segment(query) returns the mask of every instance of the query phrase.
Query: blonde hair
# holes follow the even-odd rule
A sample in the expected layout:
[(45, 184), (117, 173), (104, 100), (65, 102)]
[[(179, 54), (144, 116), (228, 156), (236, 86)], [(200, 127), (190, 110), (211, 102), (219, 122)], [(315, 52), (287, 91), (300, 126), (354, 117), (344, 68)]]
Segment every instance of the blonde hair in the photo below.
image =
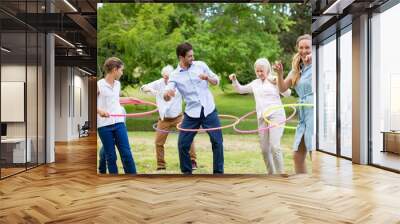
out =
[[(302, 62), (300, 54), (298, 52), (293, 56), (292, 63), (292, 86), (295, 86), (300, 78), (301, 72), (301, 66)], [(302, 40), (310, 40), (311, 42), (312, 38), (311, 35), (307, 34), (305, 34), (303, 35), (298, 37), (296, 41), (296, 48), (298, 48), (299, 42)]]

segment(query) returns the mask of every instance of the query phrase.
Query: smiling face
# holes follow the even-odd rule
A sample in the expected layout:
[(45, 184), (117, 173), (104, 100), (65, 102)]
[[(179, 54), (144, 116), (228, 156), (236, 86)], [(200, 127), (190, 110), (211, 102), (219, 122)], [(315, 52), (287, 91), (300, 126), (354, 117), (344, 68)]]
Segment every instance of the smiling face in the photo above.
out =
[(180, 58), (181, 63), (187, 67), (188, 67), (193, 63), (194, 59), (194, 54), (193, 50), (191, 50), (187, 52), (185, 56), (185, 57), (180, 56), (179, 58)]
[(301, 58), (304, 63), (306, 60), (306, 56), (311, 54), (312, 51), (311, 40), (307, 39), (303, 39), (299, 41), (298, 44), (297, 50), (300, 55)]
[(264, 58), (261, 58), (257, 59), (254, 65), (255, 75), (256, 73), (257, 78), (261, 79), (263, 81), (268, 78), (269, 73), (270, 75), (271, 68), (270, 64), (268, 60), (269, 59)]
[(257, 76), (257, 77), (264, 81), (267, 77), (268, 76), (268, 72), (266, 68), (266, 66), (259, 64), (258, 65), (257, 64), (255, 68), (255, 72)]

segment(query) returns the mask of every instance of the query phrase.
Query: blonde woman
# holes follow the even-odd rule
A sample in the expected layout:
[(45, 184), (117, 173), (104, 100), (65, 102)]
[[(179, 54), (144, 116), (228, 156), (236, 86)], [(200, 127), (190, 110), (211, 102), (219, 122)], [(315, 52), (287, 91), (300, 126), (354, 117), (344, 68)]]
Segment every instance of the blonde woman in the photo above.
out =
[[(292, 69), (288, 76), (284, 79), (283, 76), (283, 67), (281, 63), (278, 63), (273, 66), (278, 76), (277, 82), (280, 91), (284, 91), (293, 86), (299, 96), (299, 103), (313, 104), (314, 94), (312, 88), (312, 54), (312, 39), (310, 35), (306, 34), (299, 37), (296, 42), (296, 46), (297, 52), (294, 56), (292, 62)], [(310, 154), (313, 149), (313, 131), (314, 127), (313, 118), (314, 115), (313, 108), (305, 107), (299, 107), (299, 123), (296, 130), (295, 139), (293, 146), (294, 153), (293, 157), (295, 166), (296, 173), (307, 173), (305, 160), (308, 151)]]
[[(259, 130), (264, 128), (268, 125), (264, 122), (263, 113), (269, 106), (282, 105), (280, 97), (280, 93), (275, 80), (271, 73), (271, 67), (269, 61), (265, 58), (260, 58), (255, 62), (254, 67), (257, 78), (248, 84), (243, 86), (238, 81), (235, 74), (231, 74), (229, 77), (235, 90), (240, 94), (253, 93), (256, 103), (256, 109)], [(284, 172), (283, 155), (280, 144), (284, 129), (283, 127), (275, 127), (270, 129), (262, 131), (259, 131), (260, 144), (262, 151), (262, 153), (268, 174), (283, 174)], [(284, 110), (281, 109), (269, 115), (269, 119), (275, 123), (283, 123), (286, 119)], [(286, 90), (286, 92), (281, 95), (290, 96), (290, 90)]]

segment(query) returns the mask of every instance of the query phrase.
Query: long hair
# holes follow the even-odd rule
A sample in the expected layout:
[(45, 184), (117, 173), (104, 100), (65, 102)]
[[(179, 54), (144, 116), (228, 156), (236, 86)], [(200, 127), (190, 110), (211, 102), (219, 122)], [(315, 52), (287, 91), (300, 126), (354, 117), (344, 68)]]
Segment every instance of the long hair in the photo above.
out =
[[(300, 55), (298, 51), (293, 57), (292, 62), (292, 86), (295, 86), (300, 78), (301, 72), (301, 68), (302, 60)], [(311, 35), (307, 34), (305, 34), (303, 35), (298, 37), (296, 41), (296, 48), (297, 50), (300, 41), (303, 40), (310, 40), (311, 42), (312, 38)]]

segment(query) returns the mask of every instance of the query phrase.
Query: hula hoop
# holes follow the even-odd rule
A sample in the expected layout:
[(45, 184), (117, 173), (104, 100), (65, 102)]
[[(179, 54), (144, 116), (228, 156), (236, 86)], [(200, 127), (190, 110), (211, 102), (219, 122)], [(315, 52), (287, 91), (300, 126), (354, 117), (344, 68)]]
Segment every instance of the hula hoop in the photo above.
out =
[(179, 133), (179, 131), (172, 130), (168, 130), (162, 129), (157, 128), (157, 123), (159, 122), (157, 122), (152, 125), (152, 126), (155, 131), (163, 133), (168, 133), (166, 134), (171, 133)]
[[(161, 129), (157, 128), (157, 123), (159, 122), (157, 122), (152, 125), (152, 126), (155, 131), (163, 133), (168, 133), (166, 134), (173, 133), (179, 133), (179, 130), (169, 130)], [(201, 134), (207, 133), (204, 131), (199, 131), (200, 135)]]
[(135, 98), (121, 98), (120, 100), (120, 104), (122, 105), (133, 104), (144, 104), (145, 101)]
[(143, 112), (139, 113), (123, 114), (110, 114), (110, 116), (115, 117), (125, 117), (129, 118), (136, 117), (141, 117), (150, 115), (158, 111), (157, 105), (155, 103), (138, 99), (132, 98), (128, 98), (130, 99), (122, 99), (120, 100), (120, 104), (123, 105), (131, 104), (136, 105), (140, 104), (143, 105), (148, 105), (155, 106), (156, 108), (150, 111)]
[[(315, 105), (313, 104), (282, 104), (284, 105), (272, 106), (268, 108), (263, 113), (263, 117), (265, 122), (270, 125), (277, 126), (281, 126), (278, 124), (274, 123), (267, 118), (269, 114), (272, 110), (272, 112), (279, 109), (287, 107), (301, 107), (299, 106), (306, 107), (312, 107)], [(290, 126), (284, 125), (283, 127), (287, 129), (294, 130), (298, 128), (294, 126)]]
[[(239, 117), (239, 121), (234, 127), (233, 125), (233, 129), (238, 133), (243, 134), (253, 134), (258, 132), (265, 131), (272, 128), (277, 127), (277, 125), (270, 125), (266, 127), (262, 128), (260, 128), (252, 130), (242, 130), (237, 128), (236, 125), (237, 125), (246, 118), (256, 113), (256, 111), (251, 111), (253, 112), (250, 112), (240, 118)], [(292, 105), (293, 112), (287, 119), (277, 124), (279, 124), (279, 125), (284, 123), (288, 121), (294, 117), (297, 111), (295, 107), (293, 106)]]
[(193, 129), (189, 129), (181, 128), (180, 126), (182, 122), (179, 122), (176, 126), (176, 127), (179, 131), (192, 132), (203, 132), (212, 131), (221, 130), (227, 128), (233, 127), (239, 120), (239, 118), (235, 116), (231, 115), (218, 115), (218, 117), (222, 118), (226, 118), (233, 119), (236, 121), (231, 124), (219, 127), (212, 128), (208, 128), (204, 129), (205, 128)]

